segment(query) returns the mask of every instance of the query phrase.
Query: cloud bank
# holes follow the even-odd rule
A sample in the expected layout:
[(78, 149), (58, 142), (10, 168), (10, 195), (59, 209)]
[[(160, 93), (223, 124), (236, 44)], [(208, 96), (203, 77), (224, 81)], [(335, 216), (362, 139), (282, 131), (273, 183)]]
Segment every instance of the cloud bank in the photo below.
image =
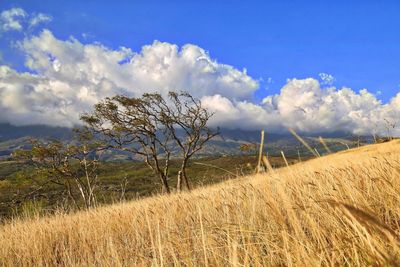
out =
[[(324, 73), (321, 84), (317, 79), (290, 79), (277, 95), (268, 96), (259, 103), (252, 102), (252, 96), (259, 87), (258, 81), (247, 74), (245, 70), (239, 70), (231, 66), (217, 62), (203, 49), (195, 45), (189, 44), (179, 47), (173, 44), (158, 41), (142, 47), (141, 51), (135, 52), (125, 47), (113, 50), (98, 43), (84, 44), (73, 38), (66, 40), (57, 39), (49, 30), (43, 30), (39, 35), (24, 39), (18, 46), (25, 55), (28, 72), (19, 72), (5, 65), (0, 66), (0, 122), (9, 122), (16, 125), (37, 124), (45, 124), (63, 126), (73, 126), (79, 123), (79, 116), (82, 112), (90, 111), (92, 106), (104, 97), (119, 94), (139, 96), (146, 92), (157, 91), (164, 94), (171, 90), (186, 90), (195, 96), (202, 99), (204, 106), (215, 112), (211, 125), (231, 128), (254, 129), (264, 128), (271, 132), (280, 132), (290, 127), (305, 133), (316, 133), (341, 131), (357, 134), (386, 134), (388, 123), (397, 123), (400, 117), (400, 93), (393, 97), (389, 103), (383, 104), (372, 94), (365, 89), (356, 92), (349, 88), (336, 88), (332, 85), (333, 77)], [(393, 129), (391, 133), (400, 135), (399, 130)]]
[(252, 94), (258, 87), (258, 82), (248, 76), (245, 71), (240, 71), (228, 65), (221, 64), (211, 59), (206, 51), (197, 46), (188, 44), (179, 49), (176, 45), (156, 41), (152, 44), (143, 47), (140, 53), (135, 53), (129, 49), (122, 47), (117, 50), (111, 50), (99, 44), (91, 44), (85, 45), (72, 38), (66, 41), (58, 40), (49, 30), (44, 30), (41, 34), (25, 40), (19, 43), (19, 47), (26, 55), (25, 66), (30, 69), (30, 73), (20, 73), (6, 66), (0, 66), (0, 120), (5, 121), (10, 121), (15, 124), (40, 123), (69, 126), (79, 123), (78, 117), (81, 112), (89, 110), (97, 102), (107, 96), (118, 94), (124, 94), (132, 96), (140, 96), (144, 93), (156, 91), (166, 94), (169, 90), (187, 90), (197, 97), (208, 95), (220, 94), (235, 100), (251, 99)]
[(389, 129), (394, 124), (398, 125), (400, 117), (400, 92), (387, 104), (383, 104), (372, 94), (365, 89), (357, 93), (349, 88), (322, 87), (318, 80), (311, 78), (305, 79), (291, 79), (281, 90), (280, 94), (269, 96), (263, 99), (261, 105), (245, 101), (234, 101), (221, 95), (207, 96), (203, 97), (204, 104), (209, 108), (215, 111), (218, 115), (215, 119), (217, 124), (227, 124), (231, 127), (238, 126), (242, 128), (254, 129), (263, 127), (273, 132), (279, 132), (284, 131), (288, 128), (293, 128), (298, 131), (306, 133), (319, 133), (342, 132), (357, 134), (387, 134), (389, 130), (391, 134), (400, 135), (399, 128)]

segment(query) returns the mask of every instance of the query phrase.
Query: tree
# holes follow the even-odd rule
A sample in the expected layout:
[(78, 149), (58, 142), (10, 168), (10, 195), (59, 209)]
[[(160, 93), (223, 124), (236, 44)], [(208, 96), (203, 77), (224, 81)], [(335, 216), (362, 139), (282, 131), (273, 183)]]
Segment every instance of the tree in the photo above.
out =
[(96, 205), (95, 191), (98, 184), (98, 170), (99, 162), (95, 155), (98, 147), (97, 143), (90, 140), (89, 136), (80, 136), (76, 143), (72, 145), (68, 145), (58, 140), (54, 140), (46, 143), (41, 141), (32, 139), (31, 142), (32, 148), (28, 150), (18, 150), (14, 152), (13, 157), (19, 160), (24, 160), (29, 164), (33, 165), (37, 176), (43, 178), (38, 181), (38, 186), (37, 190), (41, 189), (47, 185), (54, 184), (62, 186), (67, 194), (68, 198), (78, 209), (82, 203), (85, 208), (90, 208)]
[(204, 146), (204, 144), (218, 133), (208, 128), (207, 123), (212, 114), (201, 106), (201, 102), (187, 93), (181, 93), (169, 92), (167, 100), (159, 93), (145, 94), (140, 98), (135, 98), (119, 95), (106, 99), (95, 105), (94, 112), (82, 115), (81, 119), (85, 125), (84, 129), (97, 137), (105, 144), (105, 148), (127, 151), (136, 156), (140, 156), (159, 178), (165, 192), (170, 193), (169, 176), (170, 159), (174, 151), (178, 148), (182, 161), (178, 177), (177, 190), (181, 190), (182, 178), (189, 190), (190, 186), (186, 172), (189, 159)]
[(161, 123), (168, 129), (173, 139), (180, 149), (182, 161), (180, 170), (178, 174), (177, 187), (178, 192), (182, 189), (182, 180), (184, 181), (188, 190), (190, 190), (190, 185), (186, 171), (189, 160), (194, 154), (201, 150), (208, 141), (220, 133), (218, 130), (214, 131), (206, 125), (213, 114), (201, 106), (201, 101), (193, 97), (189, 94), (185, 92), (180, 93), (170, 92), (169, 97), (171, 104), (169, 105), (163, 98), (158, 95), (154, 98), (157, 100), (154, 104), (158, 109), (160, 116)]
[(389, 121), (388, 119), (384, 118), (385, 123), (385, 127), (387, 134), (387, 139), (388, 141), (393, 139), (393, 132), (396, 128), (396, 122), (394, 121)]

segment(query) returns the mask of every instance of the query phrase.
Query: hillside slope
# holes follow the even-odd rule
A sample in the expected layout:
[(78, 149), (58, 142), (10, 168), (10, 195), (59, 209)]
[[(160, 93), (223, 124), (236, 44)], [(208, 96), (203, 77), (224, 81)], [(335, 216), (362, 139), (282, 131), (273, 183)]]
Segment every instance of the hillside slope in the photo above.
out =
[(367, 146), (320, 158), (278, 170), (272, 173), (243, 178), (181, 194), (155, 197), (124, 204), (120, 204), (71, 215), (61, 215), (22, 221), (16, 220), (0, 227), (0, 262), (6, 266), (151, 266), (207, 266), (269, 266), (273, 265), (296, 266), (345, 265), (357, 266), (374, 265), (400, 265), (400, 142), (396, 140), (388, 143)]

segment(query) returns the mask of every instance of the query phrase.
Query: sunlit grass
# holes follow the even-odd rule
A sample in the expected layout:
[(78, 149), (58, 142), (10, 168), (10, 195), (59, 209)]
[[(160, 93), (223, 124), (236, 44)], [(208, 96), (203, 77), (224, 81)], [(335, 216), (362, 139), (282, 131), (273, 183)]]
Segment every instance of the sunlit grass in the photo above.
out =
[(133, 202), (105, 207), (69, 215), (62, 214), (41, 218), (21, 219), (10, 222), (0, 227), (0, 262), (6, 266), (170, 266), (321, 266), (339, 266), (400, 265), (400, 255), (400, 142), (396, 140), (388, 143), (371, 145), (318, 158), (272, 172), (238, 179), (184, 193), (153, 197)]

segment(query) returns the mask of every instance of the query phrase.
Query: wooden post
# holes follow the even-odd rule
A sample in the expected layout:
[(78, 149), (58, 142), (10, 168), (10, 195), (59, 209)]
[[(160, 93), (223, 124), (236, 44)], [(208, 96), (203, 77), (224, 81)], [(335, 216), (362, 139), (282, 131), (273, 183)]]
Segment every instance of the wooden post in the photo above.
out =
[(261, 170), (261, 164), (262, 158), (264, 147), (264, 128), (261, 132), (261, 141), (260, 145), (258, 161), (257, 168), (257, 172), (258, 174)]

